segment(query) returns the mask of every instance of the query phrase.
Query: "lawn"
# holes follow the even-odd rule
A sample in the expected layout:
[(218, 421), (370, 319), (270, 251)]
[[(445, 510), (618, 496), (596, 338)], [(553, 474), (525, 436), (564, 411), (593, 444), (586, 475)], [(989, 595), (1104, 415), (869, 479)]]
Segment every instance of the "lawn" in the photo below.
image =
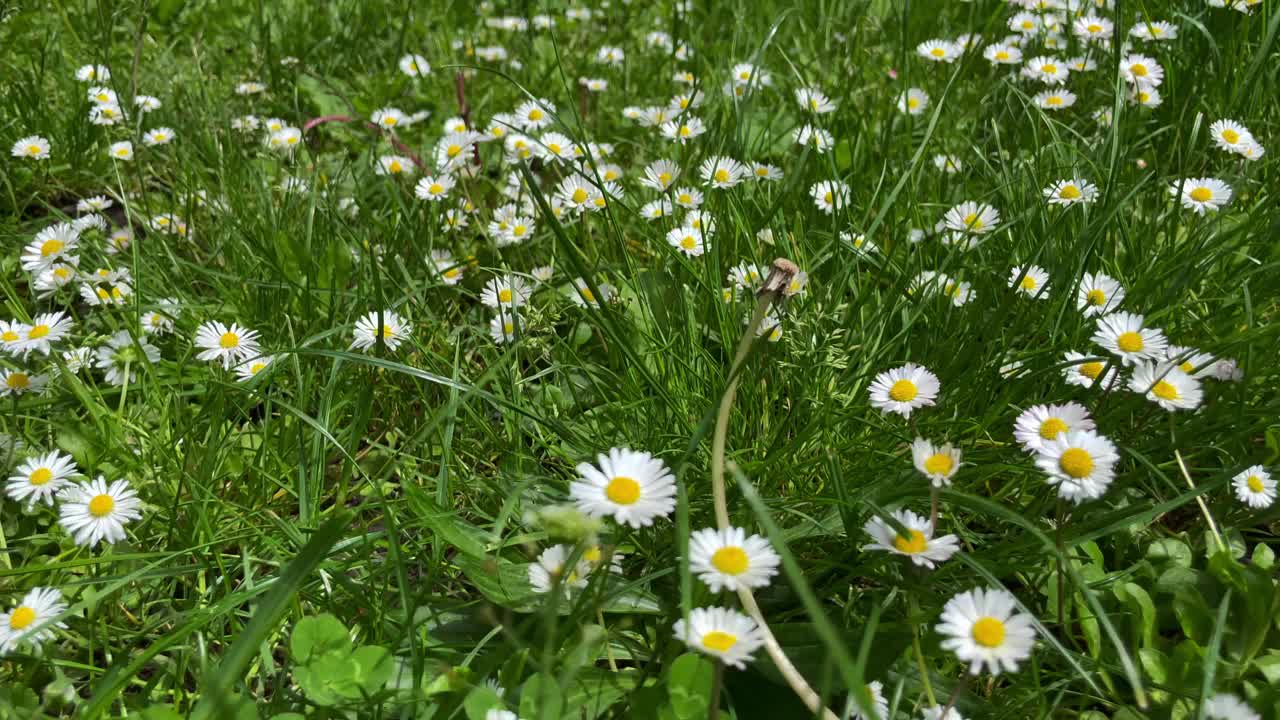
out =
[(1280, 720), (1280, 512), (1273, 472), (1280, 472), (1280, 210), (1272, 143), (1280, 129), (1280, 11), (1261, 0), (757, 0), (449, 1), (85, 0), (0, 7), (0, 301), (0, 718), (531, 720), (759, 718)]

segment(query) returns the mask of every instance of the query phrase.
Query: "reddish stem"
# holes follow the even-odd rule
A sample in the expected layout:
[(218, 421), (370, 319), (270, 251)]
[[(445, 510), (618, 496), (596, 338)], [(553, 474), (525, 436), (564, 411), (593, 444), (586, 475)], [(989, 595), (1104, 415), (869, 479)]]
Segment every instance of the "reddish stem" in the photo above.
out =
[[(424, 170), (428, 168), (408, 146), (403, 143), (393, 134), (388, 133), (387, 138), (392, 145), (406, 156), (420, 169)], [(355, 118), (344, 115), (330, 115), (314, 118), (306, 122), (303, 127), (304, 132), (308, 131), (319, 125), (331, 122), (354, 122)], [(382, 129), (376, 124), (369, 121), (364, 124), (373, 131), (381, 133)]]

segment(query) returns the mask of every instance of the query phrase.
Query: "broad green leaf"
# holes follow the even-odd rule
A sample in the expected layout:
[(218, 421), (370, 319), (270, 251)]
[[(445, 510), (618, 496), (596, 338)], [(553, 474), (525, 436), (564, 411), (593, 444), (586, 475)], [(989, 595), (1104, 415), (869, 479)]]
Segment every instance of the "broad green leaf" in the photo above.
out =
[(667, 683), (671, 709), (676, 716), (682, 720), (690, 720), (706, 717), (712, 701), (711, 694), (714, 677), (714, 664), (704, 657), (691, 653), (685, 653), (674, 660), (667, 672)]
[(490, 686), (481, 685), (474, 688), (468, 693), (464, 701), (463, 706), (468, 720), (486, 720), (486, 716), (489, 710), (496, 709), (505, 709), (505, 703)]
[(520, 694), (520, 709), (519, 716), (524, 720), (560, 720), (563, 716), (564, 702), (560, 687), (554, 676), (544, 673), (531, 676), (523, 685)]
[(391, 654), (387, 649), (379, 646), (361, 646), (351, 653), (350, 660), (353, 665), (353, 679), (365, 695), (373, 695), (382, 689), (390, 679), (395, 668)]
[(295, 626), (290, 639), (290, 650), (295, 663), (306, 664), (319, 656), (331, 653), (348, 654), (352, 645), (347, 628), (333, 615), (325, 613), (320, 615), (302, 618)]

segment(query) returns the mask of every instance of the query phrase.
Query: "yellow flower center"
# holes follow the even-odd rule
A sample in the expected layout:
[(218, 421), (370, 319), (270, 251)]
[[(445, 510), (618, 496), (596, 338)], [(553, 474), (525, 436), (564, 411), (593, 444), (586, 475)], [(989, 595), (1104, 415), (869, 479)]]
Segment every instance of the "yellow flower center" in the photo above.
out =
[(509, 321), (504, 321), (503, 326), (503, 330), (504, 334), (511, 335), (514, 331), (514, 326), (513, 322)]
[(1004, 61), (1008, 60), (1010, 57), (1009, 52), (1002, 50), (995, 52), (995, 57), (997, 60)]
[(971, 633), (973, 640), (980, 645), (989, 648), (996, 648), (1003, 644), (1005, 636), (1005, 626), (1003, 622), (993, 617), (987, 617), (979, 618), (972, 626)]
[(940, 58), (945, 56), (945, 50), (940, 47), (934, 47), (930, 52), (932, 56)]
[(558, 156), (561, 152), (561, 146), (557, 143), (552, 143), (547, 146), (549, 151)]
[(1040, 426), (1039, 431), (1040, 436), (1046, 440), (1054, 440), (1059, 434), (1068, 430), (1068, 425), (1061, 419), (1054, 417), (1050, 417), (1043, 421)]
[(1025, 30), (1032, 30), (1035, 26), (1033, 21), (1027, 20), (1022, 21), (1022, 28)]
[(45, 485), (52, 480), (53, 474), (50, 469), (41, 467), (35, 470), (29, 477), (29, 484), (37, 487)]
[(1132, 75), (1139, 77), (1147, 77), (1148, 71), (1145, 65), (1140, 63), (1136, 63), (1130, 67)]
[(590, 303), (595, 302), (595, 297), (591, 290), (587, 287), (582, 287), (579, 292), (582, 298), (586, 301)]
[(768, 174), (768, 168), (762, 166), (755, 169), (755, 174), (759, 177), (766, 177)]
[(893, 542), (895, 548), (902, 553), (911, 554), (916, 554), (926, 551), (928, 543), (923, 533), (917, 530), (909, 530), (909, 537), (900, 535), (896, 536)]
[(913, 110), (918, 108), (920, 104), (919, 98), (911, 97), (907, 101), (907, 107)]
[(1046, 103), (1051, 106), (1058, 106), (1062, 105), (1063, 101), (1060, 96), (1055, 95), (1047, 98)]
[(1059, 192), (1059, 198), (1070, 200), (1078, 199), (1082, 196), (1081, 191), (1073, 184), (1068, 184), (1063, 186)]
[(979, 216), (978, 213), (968, 213), (963, 219), (965, 226), (973, 230), (977, 230), (984, 227), (984, 223)]
[(723, 183), (728, 182), (729, 178), (730, 178), (729, 173), (726, 169), (722, 168), (716, 170), (714, 174), (714, 178), (716, 182)]
[(1025, 275), (1020, 284), (1021, 288), (1029, 292), (1035, 290), (1037, 286), (1036, 280), (1030, 275)]
[(1089, 24), (1086, 28), (1089, 33), (1098, 33), (1102, 31), (1102, 26), (1098, 24), (1094, 23), (1093, 24)]
[(1229, 144), (1235, 144), (1239, 139), (1239, 134), (1235, 131), (1229, 128), (1222, 130), (1221, 137), (1222, 139)]
[(603, 196), (599, 196), (594, 199), (593, 203), (598, 207), (603, 208), (606, 204), (606, 200)]
[(1093, 289), (1087, 292), (1086, 298), (1088, 303), (1095, 306), (1100, 306), (1105, 304), (1107, 299), (1104, 291), (1100, 289)]
[(500, 303), (508, 303), (512, 302), (513, 294), (511, 290), (503, 287), (497, 294), (497, 297)]
[(388, 169), (391, 173), (396, 174), (402, 172), (403, 168), (401, 163), (397, 160), (393, 160), (388, 164)]
[(1247, 486), (1252, 492), (1259, 493), (1264, 491), (1264, 486), (1261, 479), (1258, 476), (1252, 475), (1247, 478), (1246, 483)]
[(100, 287), (95, 290), (97, 295), (100, 300), (106, 300), (110, 299), (111, 295), (106, 289)]
[(1140, 333), (1133, 331), (1127, 331), (1119, 335), (1116, 339), (1117, 345), (1121, 351), (1128, 353), (1134, 353), (1142, 351), (1144, 347), (1144, 342)]
[(681, 247), (687, 250), (693, 250), (696, 246), (696, 239), (691, 235), (685, 235), (680, 241)]
[(394, 126), (397, 124), (398, 120), (395, 116), (387, 116), (383, 118), (383, 124), (387, 126)]
[(670, 173), (664, 172), (658, 175), (659, 184), (664, 186), (669, 185), (672, 180), (672, 177)]
[(831, 191), (827, 191), (823, 197), (825, 203), (829, 204), (833, 204), (833, 194)]
[(251, 375), (256, 375), (266, 368), (266, 364), (261, 362), (255, 362), (249, 366), (249, 371)]
[(1057, 70), (1056, 66), (1053, 64), (1043, 64), (1042, 67), (1042, 73), (1051, 75), (1056, 74)]
[(527, 231), (527, 227), (524, 225), (516, 225), (512, 230), (512, 234), (517, 237), (523, 236)]
[(810, 108), (815, 111), (819, 109), (819, 101), (815, 98), (811, 98), (809, 102)]
[(1164, 380), (1159, 380), (1150, 391), (1159, 398), (1170, 401), (1179, 399), (1179, 393), (1176, 386)]
[(544, 117), (544, 113), (540, 109), (534, 108), (528, 114), (528, 119), (532, 121), (540, 121)]
[(577, 204), (585, 203), (589, 196), (587, 192), (582, 188), (579, 187), (574, 190), (571, 197), (572, 201)]
[(395, 332), (394, 328), (390, 325), (384, 322), (381, 334), (384, 339), (390, 339), (395, 336)]
[(1197, 202), (1208, 202), (1213, 196), (1212, 191), (1205, 187), (1197, 187), (1190, 192), (1191, 199)]
[(448, 146), (446, 152), (448, 157), (452, 158), (457, 156), (461, 151), (461, 147), (455, 144)]
[(917, 386), (911, 380), (901, 379), (895, 382), (891, 387), (888, 394), (891, 399), (898, 402), (908, 402), (912, 400), (917, 396), (918, 392)]
[(42, 257), (48, 257), (61, 251), (65, 245), (61, 240), (55, 239), (51, 239), (44, 241), (40, 247), (40, 250)]
[(32, 144), (27, 146), (27, 151), (29, 155), (37, 155), (41, 153), (43, 149), (38, 145)]
[(619, 505), (633, 505), (640, 499), (641, 493), (640, 484), (632, 478), (625, 476), (618, 476), (611, 479), (605, 489), (605, 495), (612, 502)]
[(88, 505), (88, 510), (91, 515), (101, 518), (111, 513), (115, 506), (115, 501), (110, 495), (104, 494), (99, 494), (91, 499)]
[(735, 546), (728, 546), (719, 549), (712, 555), (711, 562), (712, 566), (722, 573), (729, 575), (739, 575), (747, 571), (749, 567), (749, 558), (747, 554), (742, 548)]
[(443, 186), (439, 183), (434, 183), (429, 186), (428, 190), (429, 194), (433, 195), (437, 195), (442, 194), (444, 190)]
[(27, 606), (20, 606), (11, 613), (9, 623), (10, 629), (14, 631), (20, 631), (31, 625), (36, 619), (37, 615), (34, 609)]
[(1094, 467), (1094, 462), (1091, 456), (1086, 450), (1079, 448), (1069, 448), (1060, 455), (1059, 463), (1060, 469), (1072, 478), (1080, 479), (1089, 476)]
[(10, 389), (17, 390), (22, 390), (28, 388), (30, 384), (30, 380), (27, 374), (20, 372), (13, 372), (6, 379), (6, 384)]
[(926, 472), (932, 475), (945, 475), (951, 472), (954, 466), (954, 461), (950, 455), (943, 453), (936, 453), (925, 459), (924, 466)]
[(737, 639), (735, 635), (723, 631), (715, 630), (702, 635), (702, 646), (719, 653), (725, 653), (737, 643)]
[(5, 331), (0, 337), (5, 342), (14, 342), (20, 339), (20, 337), (17, 332), (11, 331)]
[(585, 549), (582, 554), (582, 559), (593, 565), (599, 563), (602, 557), (602, 549), (598, 546), (592, 546)]
[(235, 348), (240, 344), (240, 340), (237, 334), (230, 332), (226, 332), (220, 337), (219, 342), (220, 347), (227, 349)]

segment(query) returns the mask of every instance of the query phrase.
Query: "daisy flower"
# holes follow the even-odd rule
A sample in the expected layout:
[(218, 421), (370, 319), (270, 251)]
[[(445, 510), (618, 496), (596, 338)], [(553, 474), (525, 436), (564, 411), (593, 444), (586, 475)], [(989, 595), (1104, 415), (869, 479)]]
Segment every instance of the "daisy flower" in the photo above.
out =
[(1036, 94), (1033, 99), (1036, 105), (1042, 109), (1049, 110), (1062, 110), (1072, 106), (1076, 100), (1076, 95), (1070, 91), (1064, 90), (1047, 90)]
[(1170, 345), (1166, 350), (1166, 360), (1175, 365), (1183, 372), (1195, 378), (1213, 377), (1216, 360), (1214, 356), (1189, 347)]
[(1008, 65), (1019, 64), (1022, 60), (1023, 55), (1021, 49), (1015, 45), (1000, 43), (994, 43), (986, 47), (983, 52), (984, 58), (995, 65), (999, 65), (1003, 64)]
[(917, 55), (931, 61), (938, 62), (952, 63), (961, 55), (961, 49), (955, 44), (947, 40), (935, 39), (920, 43), (916, 48)]
[(1164, 41), (1176, 39), (1178, 34), (1178, 26), (1165, 21), (1144, 21), (1140, 20), (1130, 29), (1129, 34), (1138, 39), (1145, 40)]
[(865, 551), (886, 551), (890, 554), (908, 556), (914, 564), (932, 570), (936, 565), (946, 561), (959, 550), (958, 538), (951, 534), (933, 538), (934, 529), (927, 518), (908, 510), (898, 510), (891, 513), (898, 523), (908, 531), (906, 535), (899, 534), (888, 522), (879, 517), (874, 517), (865, 524), (863, 530), (875, 541), (861, 547)]
[(449, 193), (454, 187), (456, 182), (450, 174), (442, 174), (437, 176), (425, 176), (419, 180), (415, 188), (415, 196), (420, 199), (435, 202), (448, 198)]
[(411, 77), (425, 77), (431, 73), (431, 68), (429, 63), (424, 56), (416, 54), (407, 54), (400, 58), (398, 65), (400, 71), (404, 74)]
[(60, 508), (60, 523), (73, 537), (76, 544), (92, 548), (104, 539), (110, 544), (125, 539), (124, 524), (141, 517), (141, 502), (126, 480), (117, 480), (109, 485), (100, 475), (97, 479), (85, 484), (75, 484), (66, 488), (59, 494)]
[(0, 321), (0, 348), (12, 355), (20, 354), (23, 343), (29, 328), (26, 324), (16, 321)]
[(1116, 310), (1125, 298), (1125, 290), (1118, 281), (1102, 273), (1083, 273), (1077, 292), (1077, 308), (1081, 310), (1086, 317), (1102, 315)]
[(705, 250), (701, 232), (689, 227), (671, 229), (666, 236), (667, 242), (685, 255), (695, 257), (702, 255)]
[(1162, 97), (1158, 89), (1144, 85), (1137, 85), (1130, 96), (1130, 101), (1134, 104), (1144, 107), (1153, 108), (1160, 106), (1162, 103)]
[(516, 121), (525, 131), (532, 131), (539, 130), (550, 125), (556, 108), (546, 100), (530, 100), (521, 104), (514, 113)]
[(768, 586), (771, 578), (776, 574), (780, 559), (766, 538), (756, 535), (747, 535), (745, 529), (730, 527), (722, 530), (704, 529), (691, 533), (689, 540), (690, 571), (695, 574), (714, 592), (725, 590), (736, 591), (740, 588), (758, 588)]
[(1095, 424), (1085, 407), (1077, 403), (1069, 402), (1062, 405), (1035, 405), (1021, 413), (1015, 421), (1014, 436), (1025, 451), (1037, 453), (1044, 449), (1046, 443), (1055, 440), (1063, 433), (1076, 430), (1095, 430)]
[(56, 223), (40, 231), (30, 243), (25, 246), (20, 258), (23, 270), (28, 272), (37, 273), (52, 266), (56, 263), (76, 254), (80, 233), (71, 223)]
[(811, 87), (803, 87), (795, 90), (794, 94), (797, 102), (805, 111), (820, 114), (830, 113), (836, 111), (836, 104), (827, 97), (820, 89)]
[(757, 181), (780, 181), (783, 177), (783, 171), (779, 168), (773, 165), (758, 162), (752, 164), (752, 174)]
[(928, 106), (930, 101), (929, 95), (923, 90), (919, 88), (910, 88), (899, 96), (897, 106), (900, 111), (912, 115), (918, 115), (924, 112)]
[(942, 647), (955, 653), (958, 659), (970, 664), (970, 674), (976, 675), (986, 666), (995, 676), (1004, 671), (1016, 672), (1019, 663), (1030, 657), (1036, 635), (1030, 616), (1017, 612), (1015, 597), (1003, 590), (978, 588), (955, 595), (945, 605), (937, 632), (943, 636)]
[(465, 264), (454, 259), (451, 253), (447, 250), (437, 249), (431, 253), (432, 262), (439, 273), (441, 280), (447, 285), (456, 285), (461, 282), (465, 268)]
[(33, 374), (23, 369), (0, 369), (0, 397), (12, 395), (17, 396), (29, 393), (41, 393), (48, 379), (47, 375)]
[(718, 608), (697, 608), (690, 611), (688, 621), (682, 618), (673, 625), (674, 634), (692, 649), (717, 659), (726, 665), (741, 669), (752, 659), (752, 655), (765, 641), (764, 635), (752, 618), (734, 609)]
[(389, 130), (393, 131), (407, 122), (408, 116), (402, 111), (393, 107), (388, 107), (376, 110), (372, 113), (370, 119), (372, 123), (385, 130)]
[(44, 160), (50, 157), (51, 144), (47, 139), (41, 136), (27, 136), (15, 142), (11, 149), (11, 155), (16, 158), (24, 158), (36, 160)]
[(1050, 205), (1056, 205), (1067, 206), (1077, 204), (1088, 204), (1094, 202), (1098, 192), (1097, 187), (1085, 179), (1061, 179), (1043, 190), (1043, 196)]
[(1097, 387), (1108, 390), (1119, 371), (1114, 367), (1108, 367), (1106, 363), (1100, 360), (1092, 359), (1084, 354), (1068, 350), (1064, 357), (1064, 362), (1069, 363), (1062, 368), (1063, 376), (1069, 384), (1085, 387)]
[(70, 484), (70, 478), (78, 474), (79, 470), (71, 456), (52, 451), (44, 455), (29, 458), (15, 469), (15, 474), (9, 477), (5, 489), (5, 494), (16, 502), (25, 502), (29, 508), (37, 503), (52, 505), (54, 495), (64, 486)]
[(794, 132), (795, 143), (803, 147), (812, 147), (817, 154), (824, 154), (834, 146), (834, 138), (831, 133), (823, 129), (806, 124)]
[(741, 162), (729, 157), (716, 156), (707, 159), (699, 166), (699, 174), (704, 182), (716, 189), (727, 189), (736, 186), (748, 175), (748, 169)]
[(160, 100), (154, 96), (144, 95), (138, 95), (134, 97), (134, 105), (142, 112), (149, 112), (159, 109), (162, 105)]
[(359, 349), (366, 352), (377, 345), (379, 337), (388, 349), (394, 352), (400, 344), (409, 338), (412, 330), (405, 319), (392, 310), (370, 312), (358, 319), (354, 326), (353, 339), (349, 349)]
[(961, 450), (952, 447), (950, 443), (938, 446), (922, 438), (916, 438), (912, 444), (912, 450), (913, 462), (917, 470), (930, 480), (933, 486), (938, 487), (950, 486), (953, 478), (958, 470), (961, 460)]
[(936, 376), (924, 367), (909, 362), (906, 365), (880, 373), (870, 385), (869, 392), (872, 405), (881, 411), (896, 413), (908, 419), (913, 409), (934, 405), (941, 386)]
[(602, 192), (582, 176), (576, 174), (565, 178), (559, 183), (556, 194), (568, 208), (581, 211), (593, 209), (595, 199), (602, 196)]
[(644, 186), (664, 193), (674, 182), (680, 172), (680, 168), (675, 162), (665, 159), (659, 159), (645, 167), (643, 177), (638, 181)]
[(727, 279), (734, 287), (741, 288), (753, 288), (763, 280), (763, 276), (759, 268), (756, 264), (743, 262), (731, 269)]
[(1070, 70), (1067, 64), (1059, 58), (1050, 56), (1037, 56), (1027, 61), (1022, 71), (1022, 76), (1051, 85), (1064, 84), (1068, 78)]
[(1170, 194), (1180, 198), (1182, 206), (1202, 216), (1207, 212), (1214, 212), (1230, 202), (1232, 195), (1231, 187), (1217, 178), (1201, 177), (1203, 178), (1190, 178), (1173, 183), (1169, 188)]
[(285, 127), (280, 130), (272, 132), (268, 137), (267, 142), (268, 146), (274, 149), (282, 151), (286, 153), (290, 153), (301, 143), (302, 137), (301, 129), (294, 127)]
[(91, 64), (78, 67), (76, 74), (76, 79), (81, 82), (105, 82), (109, 80), (111, 76), (109, 69), (103, 65), (98, 65)]
[(674, 509), (676, 488), (674, 478), (663, 461), (646, 452), (620, 448), (613, 448), (597, 457), (598, 466), (583, 462), (575, 467), (581, 478), (571, 483), (570, 495), (579, 510), (591, 517), (612, 517), (615, 522), (637, 528), (650, 526), (656, 518), (668, 516)]
[(703, 194), (698, 190), (694, 188), (680, 187), (673, 194), (673, 199), (675, 204), (681, 207), (691, 209), (700, 207), (704, 198)]
[(567, 591), (586, 587), (592, 566), (580, 555), (575, 566), (566, 573), (565, 565), (574, 549), (571, 545), (558, 544), (547, 548), (540, 553), (536, 561), (528, 566), (528, 579), (533, 591), (538, 594), (547, 594), (558, 585)]
[(1261, 716), (1247, 704), (1235, 695), (1227, 693), (1216, 693), (1204, 706), (1205, 715), (1212, 720), (1261, 720)]
[(960, 233), (985, 234), (992, 232), (1000, 222), (1000, 214), (995, 208), (989, 205), (972, 201), (966, 201), (948, 210), (943, 219), (944, 228)]
[(160, 127), (145, 131), (143, 138), (143, 144), (149, 147), (154, 147), (169, 144), (175, 136), (175, 132), (171, 128), (165, 127)]
[(1247, 468), (1235, 476), (1232, 482), (1238, 499), (1253, 508), (1258, 509), (1269, 507), (1275, 500), (1277, 484), (1262, 465), (1254, 465)]
[(217, 321), (208, 321), (198, 326), (195, 341), (196, 346), (202, 349), (196, 358), (203, 361), (218, 362), (228, 369), (239, 362), (259, 355), (258, 333), (234, 323), (229, 326)]
[(1016, 266), (1010, 270), (1009, 287), (1015, 288), (1018, 293), (1030, 297), (1043, 300), (1048, 298), (1049, 292), (1047, 287), (1049, 278), (1048, 273), (1040, 266), (1033, 265), (1029, 266)]
[(1149, 57), (1138, 54), (1134, 54), (1124, 57), (1121, 61), (1120, 68), (1122, 76), (1127, 82), (1137, 85), (1143, 85), (1147, 87), (1158, 87), (1163, 81), (1164, 71), (1157, 61)]
[(1167, 411), (1192, 410), (1199, 406), (1203, 397), (1201, 386), (1199, 381), (1186, 373), (1176, 365), (1165, 362), (1140, 362), (1135, 365), (1129, 384), (1130, 389), (1145, 396)]
[(386, 155), (379, 157), (374, 173), (381, 176), (392, 175), (412, 175), (414, 171), (413, 161), (407, 157), (396, 155)]
[(495, 343), (500, 345), (508, 343), (515, 339), (516, 325), (516, 316), (513, 311), (507, 310), (496, 315), (490, 320), (489, 327), (489, 332), (491, 337)]
[[(879, 681), (874, 681), (866, 685), (867, 692), (871, 699), (875, 714), (874, 716), (880, 720), (888, 720), (889, 716), (888, 702), (883, 691), (883, 684)], [(852, 710), (849, 720), (871, 720), (872, 714), (860, 706), (856, 698), (851, 696)]]
[(943, 172), (948, 175), (955, 174), (963, 170), (963, 162), (959, 157), (949, 154), (938, 154), (933, 156), (932, 161), (936, 169)]
[(65, 628), (66, 624), (55, 619), (68, 609), (60, 591), (52, 588), (36, 587), (29, 591), (11, 611), (0, 615), (0, 656), (3, 656), (23, 645), (37, 646), (54, 637), (53, 628)]
[(1234, 152), (1239, 152), (1240, 148), (1254, 141), (1253, 137), (1250, 131), (1242, 125), (1230, 119), (1220, 119), (1211, 124), (1209, 132), (1216, 146), (1223, 150)]
[(74, 323), (72, 319), (62, 311), (37, 315), (25, 329), (25, 334), (19, 342), (17, 350), (25, 357), (34, 351), (46, 356), (50, 353), (52, 343), (56, 343), (66, 337)]
[(242, 382), (249, 382), (271, 366), (274, 361), (274, 356), (266, 355), (247, 360), (234, 368), (238, 380)]
[(613, 300), (614, 293), (613, 287), (607, 283), (597, 282), (596, 287), (601, 294), (598, 298), (584, 279), (578, 278), (573, 281), (574, 291), (571, 297), (575, 304), (582, 307), (598, 308), (602, 302), (607, 303)]
[(1119, 460), (1118, 452), (1111, 441), (1091, 430), (1070, 430), (1059, 434), (1052, 440), (1045, 440), (1038, 452), (1036, 464), (1048, 476), (1046, 480), (1050, 486), (1057, 486), (1059, 497), (1078, 503), (1101, 497), (1114, 478), (1114, 466)]
[(842, 182), (834, 181), (822, 181), (813, 185), (810, 189), (810, 194), (819, 210), (830, 216), (837, 207), (844, 208), (850, 203), (851, 193), (848, 185)]
[(1007, 25), (1011, 31), (1024, 35), (1033, 35), (1039, 32), (1042, 26), (1041, 20), (1039, 16), (1030, 12), (1019, 12), (1014, 15), (1008, 20)]
[(131, 161), (134, 156), (133, 144), (128, 141), (120, 141), (111, 144), (108, 150), (108, 156), (116, 160)]
[(1096, 15), (1091, 14), (1077, 18), (1072, 25), (1073, 34), (1085, 41), (1103, 43), (1111, 37), (1115, 28), (1111, 21)]
[(483, 305), (493, 308), (521, 306), (525, 304), (532, 294), (533, 290), (522, 277), (511, 275), (492, 278), (482, 289), (480, 300)]
[(1168, 343), (1161, 329), (1145, 327), (1144, 316), (1121, 311), (1097, 319), (1097, 328), (1091, 340), (1118, 357), (1124, 365), (1129, 366), (1145, 360), (1158, 360), (1163, 358)]
[[(134, 339), (127, 330), (121, 330), (110, 337), (105, 345), (95, 350), (95, 367), (104, 371), (106, 381), (113, 386), (121, 386), (126, 382), (125, 369), (130, 370), (126, 380), (131, 383), (136, 380), (138, 366), (143, 363), (152, 364), (160, 360), (160, 352), (156, 347), (148, 343), (144, 337), (138, 339), (136, 348)], [(140, 347), (141, 355), (137, 352)]]

